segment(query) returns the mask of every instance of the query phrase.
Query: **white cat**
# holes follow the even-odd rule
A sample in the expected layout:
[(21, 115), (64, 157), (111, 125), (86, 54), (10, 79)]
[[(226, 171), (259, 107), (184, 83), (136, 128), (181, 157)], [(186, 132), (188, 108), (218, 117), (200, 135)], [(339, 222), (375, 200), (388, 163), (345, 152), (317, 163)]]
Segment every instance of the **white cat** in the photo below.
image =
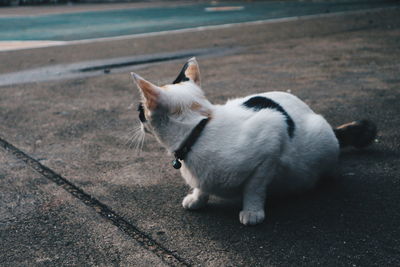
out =
[(345, 125), (334, 130), (321, 115), (314, 113), (307, 105), (294, 95), (282, 92), (271, 92), (230, 100), (224, 105), (214, 105), (207, 100), (200, 86), (200, 77), (199, 68), (195, 58), (191, 58), (185, 65), (176, 80), (171, 84), (159, 87), (145, 80), (136, 74), (132, 75), (140, 90), (142, 99), (139, 109), (142, 128), (154, 134), (160, 143), (175, 155), (174, 168), (180, 168), (182, 176), (194, 191), (185, 197), (182, 204), (185, 209), (199, 209), (207, 203), (209, 194), (225, 197), (243, 196), (243, 208), (239, 215), (240, 222), (246, 225), (254, 225), (262, 222), (265, 217), (264, 205), (267, 194), (300, 192), (312, 188), (320, 177), (334, 169), (337, 162), (340, 146), (353, 145), (359, 147), (367, 146), (375, 137), (376, 127), (368, 121), (358, 121)]

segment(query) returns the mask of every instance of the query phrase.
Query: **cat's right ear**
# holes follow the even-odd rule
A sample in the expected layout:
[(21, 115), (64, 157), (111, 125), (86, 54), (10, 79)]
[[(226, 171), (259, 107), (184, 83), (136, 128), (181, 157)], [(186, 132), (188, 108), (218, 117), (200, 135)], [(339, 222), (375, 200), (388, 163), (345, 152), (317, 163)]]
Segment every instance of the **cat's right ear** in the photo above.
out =
[(154, 110), (157, 106), (158, 101), (161, 91), (162, 90), (155, 85), (144, 79), (135, 73), (131, 72), (131, 75), (134, 81), (138, 87), (140, 91), (144, 101), (144, 105), (150, 110)]

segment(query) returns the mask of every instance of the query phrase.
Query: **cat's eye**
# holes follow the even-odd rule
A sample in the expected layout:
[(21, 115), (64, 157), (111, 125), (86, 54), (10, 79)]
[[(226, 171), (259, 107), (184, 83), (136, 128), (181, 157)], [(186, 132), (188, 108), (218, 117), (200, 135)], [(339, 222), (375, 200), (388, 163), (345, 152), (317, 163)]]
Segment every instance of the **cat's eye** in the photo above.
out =
[(139, 118), (142, 123), (146, 122), (146, 116), (145, 118), (144, 108), (142, 103), (141, 102), (138, 106), (137, 110), (139, 111)]

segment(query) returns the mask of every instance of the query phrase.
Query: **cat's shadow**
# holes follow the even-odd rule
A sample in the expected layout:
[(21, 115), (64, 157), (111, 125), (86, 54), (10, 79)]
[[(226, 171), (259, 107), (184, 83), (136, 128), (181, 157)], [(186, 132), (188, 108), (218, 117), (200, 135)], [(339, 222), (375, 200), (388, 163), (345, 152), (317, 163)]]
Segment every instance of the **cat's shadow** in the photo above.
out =
[[(349, 150), (343, 152), (341, 156), (343, 160), (344, 170), (334, 177), (326, 177), (312, 190), (303, 194), (285, 197), (271, 197), (267, 199), (266, 208), (266, 219), (264, 223), (253, 227), (247, 227), (240, 224), (238, 215), (241, 209), (241, 201), (230, 201), (212, 198), (207, 206), (197, 212), (204, 218), (197, 221), (199, 225), (196, 229), (201, 229), (204, 235), (211, 236), (213, 240), (217, 240), (224, 246), (239, 253), (243, 253), (243, 247), (252, 253), (261, 247), (270, 246), (289, 249), (287, 244), (293, 244), (294, 240), (300, 240), (306, 244), (318, 244), (323, 247), (350, 241), (366, 240), (372, 238), (376, 240), (382, 239), (382, 235), (375, 229), (382, 229), (386, 223), (390, 230), (393, 225), (390, 209), (396, 208), (391, 199), (395, 189), (388, 184), (380, 183), (373, 174), (374, 167), (357, 168), (353, 173), (347, 172), (356, 162), (359, 166), (377, 158), (388, 160), (398, 155), (394, 153), (383, 152), (376, 150)], [(249, 236), (253, 236), (258, 241), (254, 243), (249, 240)]]
[[(331, 197), (336, 198), (344, 193), (341, 189), (343, 185), (341, 180), (345, 177), (326, 177), (319, 182), (314, 189), (299, 194), (283, 196), (268, 196), (266, 202), (266, 209), (267, 217), (266, 222), (256, 227), (262, 226), (264, 224), (269, 224), (274, 221), (281, 220), (288, 216), (291, 216), (295, 210), (304, 210), (304, 207), (310, 206), (310, 203), (314, 203), (324, 199), (328, 199)], [(220, 218), (221, 220), (225, 221), (225, 219), (231, 220), (234, 219), (238, 219), (238, 214), (241, 209), (242, 205), (241, 199), (225, 199), (212, 196), (208, 204), (202, 208), (193, 212)]]

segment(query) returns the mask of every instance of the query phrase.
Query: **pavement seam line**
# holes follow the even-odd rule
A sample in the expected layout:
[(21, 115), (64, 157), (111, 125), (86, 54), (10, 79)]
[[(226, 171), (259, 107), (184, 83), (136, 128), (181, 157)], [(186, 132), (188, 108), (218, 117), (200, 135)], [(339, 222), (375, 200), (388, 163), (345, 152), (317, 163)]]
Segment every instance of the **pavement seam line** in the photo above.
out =
[(139, 243), (142, 247), (158, 256), (160, 258), (166, 263), (171, 266), (192, 266), (189, 262), (163, 246), (148, 235), (129, 222), (106, 205), (90, 195), (80, 188), (56, 172), (40, 163), (39, 161), (31, 157), (7, 141), (0, 137), (0, 145), (4, 150), (23, 162), (28, 166), (37, 172), (65, 190), (73, 196), (82, 202), (87, 206), (91, 208), (97, 213), (103, 217)]

